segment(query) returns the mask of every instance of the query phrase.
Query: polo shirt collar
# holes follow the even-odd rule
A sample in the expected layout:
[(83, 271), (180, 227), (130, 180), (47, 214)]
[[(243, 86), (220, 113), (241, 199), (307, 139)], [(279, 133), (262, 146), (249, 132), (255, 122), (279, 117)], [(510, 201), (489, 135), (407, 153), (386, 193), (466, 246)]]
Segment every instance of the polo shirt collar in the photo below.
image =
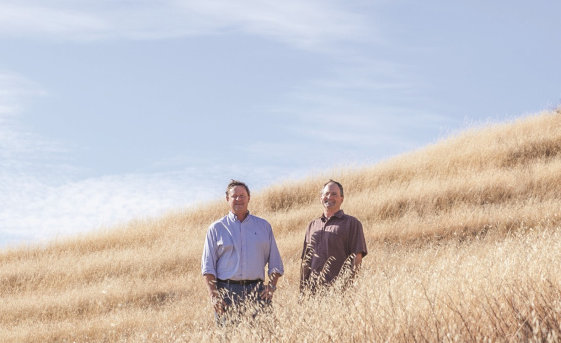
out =
[[(340, 219), (341, 218), (344, 216), (344, 213), (342, 209), (341, 209), (335, 213), (332, 217), (336, 217)], [(325, 214), (322, 214), (320, 218), (324, 221), (328, 219), (327, 218), (326, 219)]]

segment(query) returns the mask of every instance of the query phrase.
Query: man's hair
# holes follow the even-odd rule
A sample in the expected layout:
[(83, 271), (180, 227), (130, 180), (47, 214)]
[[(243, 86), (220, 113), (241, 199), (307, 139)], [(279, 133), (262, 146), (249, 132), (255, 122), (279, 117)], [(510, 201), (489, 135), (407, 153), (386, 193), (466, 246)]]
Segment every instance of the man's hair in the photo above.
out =
[(248, 196), (250, 196), (250, 191), (247, 185), (243, 182), (237, 180), (231, 179), (231, 180), (226, 189), (226, 196), (229, 196), (229, 190), (237, 186), (241, 186), (244, 187), (247, 192)]
[(330, 179), (329, 181), (324, 184), (323, 188), (329, 184), (332, 183), (337, 185), (340, 191), (340, 196), (343, 197), (344, 197), (344, 195), (343, 186), (338, 182), (334, 180)]

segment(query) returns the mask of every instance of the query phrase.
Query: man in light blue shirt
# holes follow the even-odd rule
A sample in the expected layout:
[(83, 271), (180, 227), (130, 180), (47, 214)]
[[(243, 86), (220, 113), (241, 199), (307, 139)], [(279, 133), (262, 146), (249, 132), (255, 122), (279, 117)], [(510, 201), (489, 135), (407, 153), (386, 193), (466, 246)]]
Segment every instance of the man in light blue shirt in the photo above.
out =
[[(232, 179), (226, 190), (226, 199), (231, 211), (223, 218), (212, 223), (207, 231), (202, 258), (201, 267), (215, 312), (218, 319), (229, 310), (232, 306), (248, 299), (253, 299), (259, 305), (270, 304), (278, 279), (284, 272), (283, 265), (270, 224), (266, 220), (249, 214), (248, 205), (250, 198), (250, 191), (246, 184)], [(269, 284), (265, 285), (265, 269), (266, 265), (269, 278)]]

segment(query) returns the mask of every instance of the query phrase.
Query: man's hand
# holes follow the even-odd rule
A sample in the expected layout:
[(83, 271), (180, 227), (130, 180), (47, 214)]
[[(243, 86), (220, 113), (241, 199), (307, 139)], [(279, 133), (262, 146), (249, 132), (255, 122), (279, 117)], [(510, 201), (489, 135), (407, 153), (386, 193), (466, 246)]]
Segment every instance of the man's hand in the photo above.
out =
[(268, 300), (268, 301), (272, 300), (274, 291), (275, 291), (275, 287), (269, 284), (266, 284), (262, 292), (260, 294), (260, 298), (264, 300)]
[(270, 281), (269, 284), (265, 285), (264, 289), (263, 290), (260, 294), (260, 298), (268, 301), (272, 300), (274, 291), (276, 290), (276, 285), (278, 280), (281, 275), (282, 274), (276, 273), (272, 273), (269, 277)]
[(219, 296), (215, 295), (211, 295), (211, 301), (215, 311), (218, 315), (222, 315), (225, 311), (225, 305), (226, 305), (223, 299)]
[(217, 281), (215, 276), (211, 274), (205, 274), (204, 276), (205, 280), (208, 290), (211, 301), (212, 304), (216, 313), (220, 315), (224, 313), (226, 304), (220, 295), (216, 286), (216, 281)]

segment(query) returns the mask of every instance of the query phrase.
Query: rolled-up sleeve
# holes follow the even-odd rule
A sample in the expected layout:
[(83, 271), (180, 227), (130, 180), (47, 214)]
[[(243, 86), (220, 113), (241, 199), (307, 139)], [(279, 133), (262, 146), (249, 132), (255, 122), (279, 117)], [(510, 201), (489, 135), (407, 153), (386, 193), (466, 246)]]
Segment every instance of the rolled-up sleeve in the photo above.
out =
[(213, 236), (214, 231), (212, 225), (207, 232), (202, 255), (201, 264), (201, 269), (202, 275), (209, 274), (213, 274), (211, 275), (217, 276), (216, 270), (217, 260), (217, 252), (215, 240)]
[(283, 275), (284, 271), (283, 263), (271, 228), (270, 235), (270, 249), (268, 265), (268, 276), (272, 275), (273, 273), (277, 273)]

